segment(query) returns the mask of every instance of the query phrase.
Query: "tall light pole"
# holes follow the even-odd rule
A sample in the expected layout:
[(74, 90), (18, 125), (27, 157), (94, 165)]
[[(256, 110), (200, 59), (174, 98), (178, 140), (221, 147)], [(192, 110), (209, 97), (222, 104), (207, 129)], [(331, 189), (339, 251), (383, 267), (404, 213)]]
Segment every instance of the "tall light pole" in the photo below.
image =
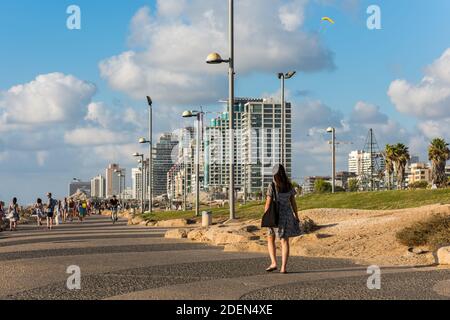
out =
[(222, 59), (218, 53), (211, 53), (207, 58), (206, 62), (209, 64), (214, 64), (229, 63), (229, 96), (228, 100), (229, 106), (229, 159), (229, 192), (230, 214), (230, 222), (236, 218), (235, 213), (235, 196), (234, 173), (235, 172), (234, 165), (234, 89), (234, 80), (235, 74), (234, 67), (235, 63), (234, 58), (234, 0), (229, 0), (229, 59), (227, 60)]
[[(119, 202), (123, 203), (123, 199), (122, 195), (123, 191), (122, 186), (122, 178), (125, 178), (125, 176), (122, 169), (117, 169), (113, 172), (117, 173), (117, 175), (119, 178)], [(123, 184), (125, 185), (125, 183)], [(125, 186), (124, 187), (125, 190)]]
[(286, 113), (285, 90), (285, 80), (290, 79), (295, 76), (296, 72), (297, 71), (291, 71), (287, 73), (280, 73), (279, 72), (278, 77), (281, 81), (281, 116), (282, 120), (281, 125), (281, 164), (286, 168), (287, 163), (286, 154)]
[(200, 158), (200, 148), (202, 141), (203, 124), (203, 120), (204, 112), (202, 111), (185, 111), (182, 116), (185, 118), (197, 117), (197, 130), (196, 153), (196, 208), (196, 216), (200, 216)]
[(327, 132), (332, 134), (332, 142), (331, 140), (332, 146), (332, 193), (335, 193), (336, 185), (336, 132), (335, 128), (331, 127), (327, 129)]
[(153, 141), (152, 120), (152, 110), (153, 112), (152, 104), (152, 100), (150, 96), (147, 96), (147, 100), (149, 108), (148, 113), (149, 131), (149, 135), (148, 133), (149, 139), (148, 141), (149, 145), (149, 187), (148, 191), (149, 205), (149, 212), (152, 213), (153, 209), (153, 201), (152, 203), (153, 197), (153, 175), (152, 177), (153, 171), (153, 161), (152, 157), (153, 153)]
[(144, 176), (145, 172), (144, 168), (145, 164), (144, 159), (144, 154), (142, 154), (136, 153), (132, 155), (135, 157), (140, 158), (141, 168), (141, 179), (142, 183), (141, 192), (141, 213), (143, 214), (145, 210), (144, 207)]

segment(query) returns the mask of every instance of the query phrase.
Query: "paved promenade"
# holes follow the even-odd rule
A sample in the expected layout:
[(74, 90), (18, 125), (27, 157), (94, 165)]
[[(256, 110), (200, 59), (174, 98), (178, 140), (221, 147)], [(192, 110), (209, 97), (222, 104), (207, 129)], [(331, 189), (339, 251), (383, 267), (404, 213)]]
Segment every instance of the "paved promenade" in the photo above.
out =
[[(106, 217), (90, 217), (85, 223), (76, 222), (57, 227), (52, 231), (34, 226), (20, 226), (19, 232), (0, 232), (0, 299), (222, 299), (399, 299), (450, 299), (450, 269), (426, 268), (382, 268), (381, 290), (368, 290), (367, 285), (367, 266), (359, 266), (344, 260), (308, 258), (295, 257), (291, 259), (290, 274), (285, 275), (264, 273), (269, 261), (265, 255), (242, 253), (224, 253), (221, 248), (180, 240), (168, 240), (163, 237), (166, 230), (156, 228), (128, 227), (123, 220), (114, 226)], [(81, 268), (81, 290), (68, 290), (65, 284), (69, 275), (66, 271), (71, 264)]]

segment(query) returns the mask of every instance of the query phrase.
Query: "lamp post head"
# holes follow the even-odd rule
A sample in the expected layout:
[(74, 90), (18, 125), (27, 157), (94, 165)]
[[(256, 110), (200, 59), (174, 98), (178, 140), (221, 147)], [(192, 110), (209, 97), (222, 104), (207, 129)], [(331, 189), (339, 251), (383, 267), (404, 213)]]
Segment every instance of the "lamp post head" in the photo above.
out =
[(139, 141), (140, 144), (150, 143), (149, 142), (148, 140), (144, 138), (140, 138)]
[(134, 153), (133, 156), (136, 157), (142, 157), (143, 155), (138, 153)]
[(150, 107), (151, 105), (152, 107), (152, 100), (150, 96), (147, 96), (147, 101)]
[(194, 116), (194, 112), (192, 111), (184, 111), (182, 115), (183, 118), (190, 118)]
[(328, 133), (333, 133), (335, 129), (333, 127), (329, 127), (327, 130)]
[(282, 79), (284, 77), (284, 73), (278, 73), (278, 79)]
[(221, 54), (216, 53), (212, 53), (210, 54), (209, 54), (206, 60), (206, 63), (209, 64), (220, 64), (224, 62), (225, 62), (220, 55)]
[(296, 71), (292, 71), (288, 72), (285, 76), (286, 79), (289, 79), (295, 76), (296, 75)]

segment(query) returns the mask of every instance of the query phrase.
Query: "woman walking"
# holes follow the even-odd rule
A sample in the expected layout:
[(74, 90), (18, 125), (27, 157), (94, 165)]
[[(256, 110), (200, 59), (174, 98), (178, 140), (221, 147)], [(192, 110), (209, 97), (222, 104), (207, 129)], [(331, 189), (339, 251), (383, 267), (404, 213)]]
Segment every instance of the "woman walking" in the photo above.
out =
[(36, 216), (37, 221), (37, 225), (40, 226), (42, 225), (42, 219), (44, 219), (45, 218), (44, 213), (44, 206), (42, 202), (42, 199), (38, 198), (35, 205), (34, 205), (33, 209)]
[(271, 266), (265, 271), (270, 272), (277, 271), (276, 248), (275, 238), (279, 238), (281, 241), (282, 255), (282, 264), (280, 272), (283, 274), (287, 274), (287, 267), (290, 251), (289, 238), (301, 236), (300, 223), (297, 211), (298, 211), (295, 199), (296, 192), (288, 178), (285, 169), (282, 165), (276, 165), (273, 169), (274, 182), (268, 187), (265, 213), (269, 210), (272, 200), (277, 201), (279, 210), (279, 217), (278, 228), (269, 228), (268, 241), (268, 249), (271, 260)]
[(68, 212), (69, 207), (68, 206), (68, 202), (67, 198), (64, 198), (64, 200), (62, 206), (63, 207), (62, 216), (63, 223), (66, 223)]
[(17, 202), (17, 198), (13, 198), (12, 202), (9, 206), (8, 213), (9, 211), (8, 216), (10, 223), (10, 231), (17, 231), (17, 222), (19, 221), (20, 217), (20, 210), (19, 206)]

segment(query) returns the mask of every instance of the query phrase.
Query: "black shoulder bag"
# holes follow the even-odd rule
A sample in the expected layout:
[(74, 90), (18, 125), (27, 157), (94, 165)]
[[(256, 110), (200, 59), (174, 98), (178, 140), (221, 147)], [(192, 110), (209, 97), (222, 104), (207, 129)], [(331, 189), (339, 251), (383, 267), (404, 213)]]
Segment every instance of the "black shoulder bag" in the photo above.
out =
[(272, 186), (273, 195), (271, 199), (270, 205), (268, 209), (264, 214), (263, 218), (262, 219), (262, 227), (275, 228), (277, 228), (279, 224), (279, 208), (276, 188), (274, 183), (273, 182), (271, 188)]

